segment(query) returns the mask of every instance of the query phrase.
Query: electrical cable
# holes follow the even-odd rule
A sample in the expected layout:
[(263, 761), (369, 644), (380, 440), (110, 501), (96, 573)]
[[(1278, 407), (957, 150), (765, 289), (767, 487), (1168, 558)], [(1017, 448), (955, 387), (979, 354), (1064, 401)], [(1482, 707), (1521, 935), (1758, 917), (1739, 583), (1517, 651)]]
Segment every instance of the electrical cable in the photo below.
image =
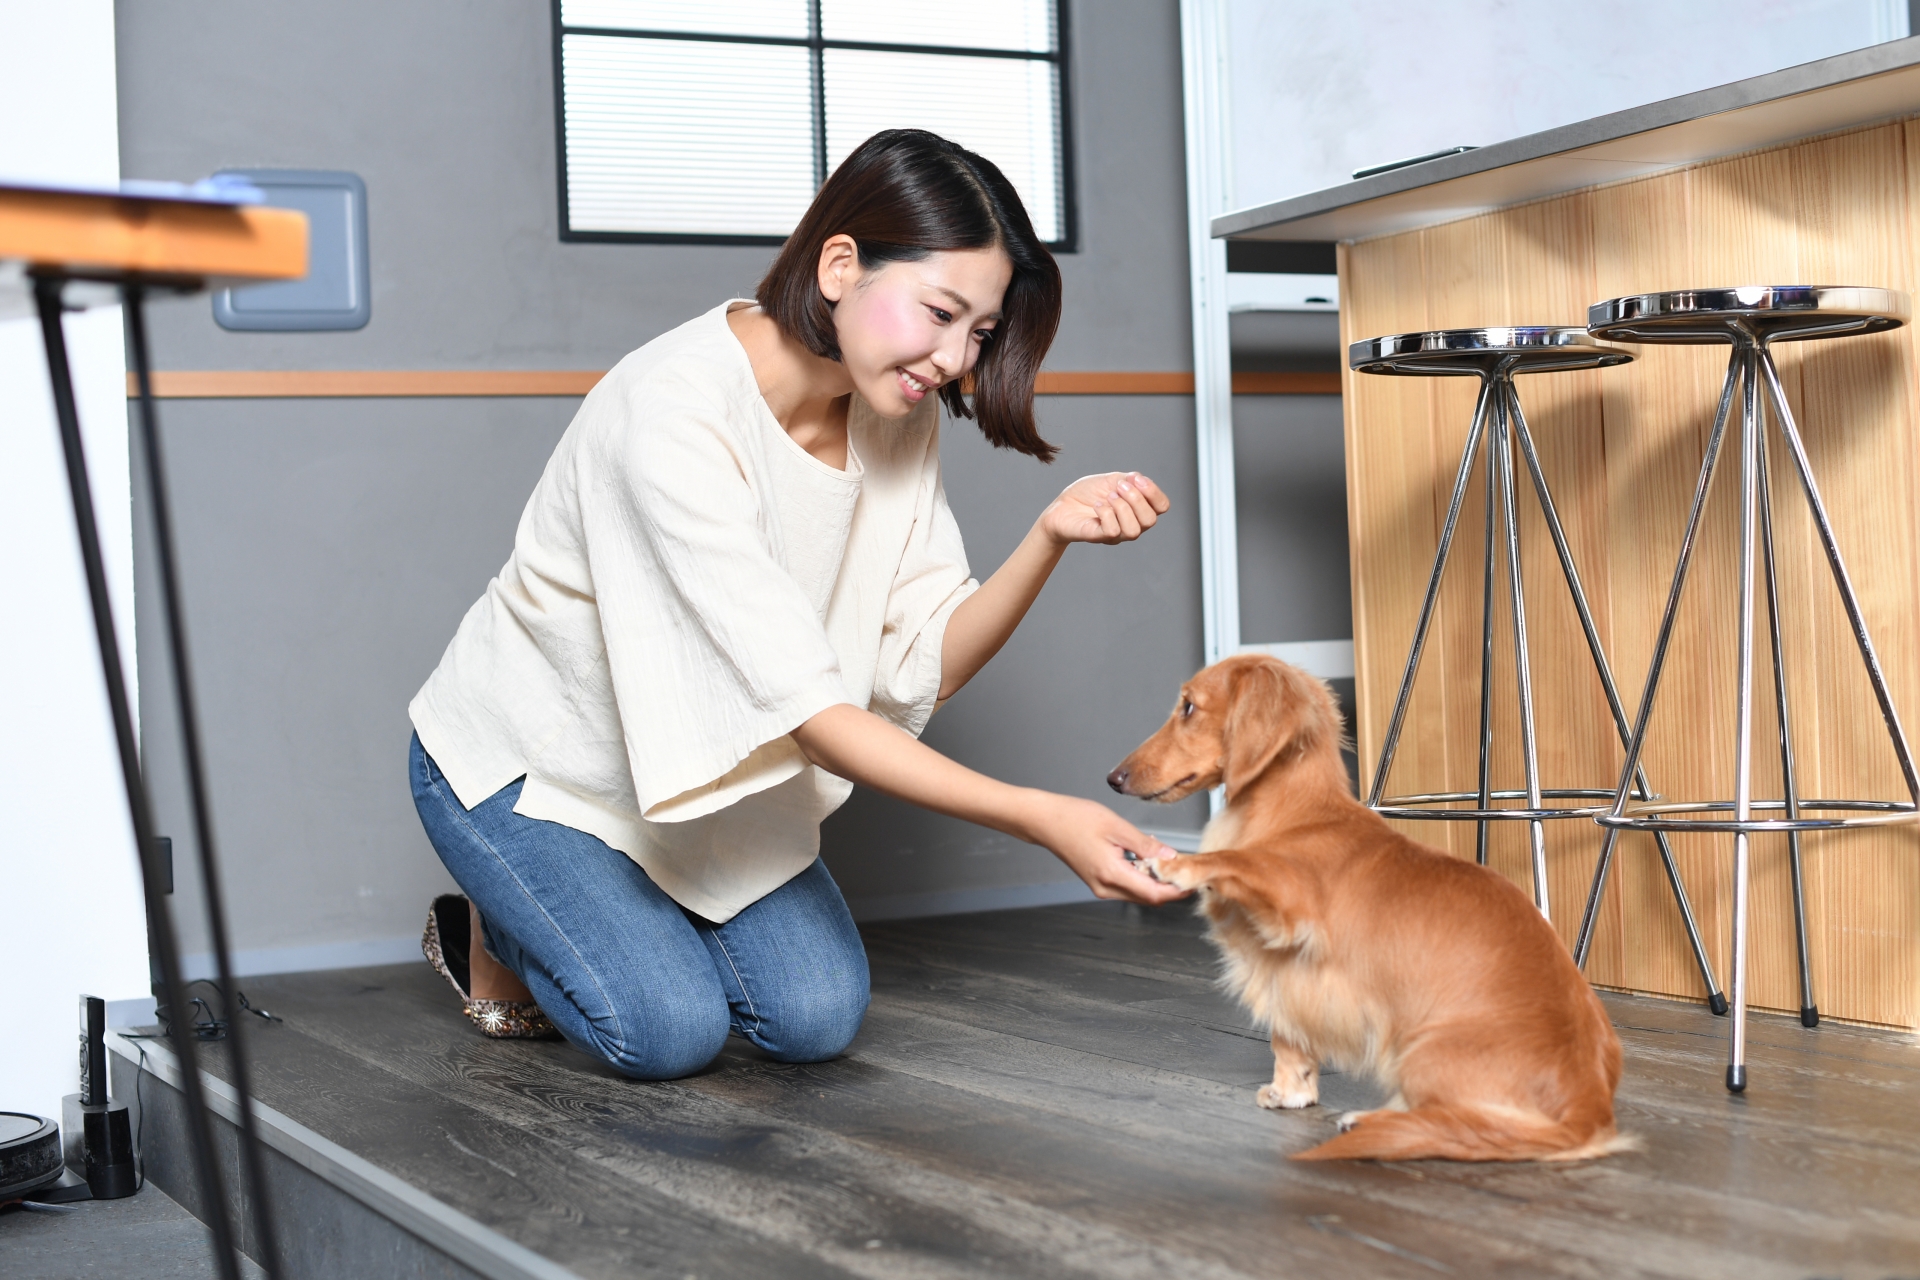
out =
[[(145, 1186), (144, 1122), (145, 1108), (143, 1089), (146, 1076), (152, 1073), (144, 1042), (150, 1040), (170, 1040), (172, 1036), (171, 1011), (164, 1006), (156, 1006), (157, 1035), (128, 1031), (118, 1032), (121, 1038), (133, 1044), (139, 1056), (135, 1085), (135, 1118), (136, 1194)], [(216, 1017), (211, 1008), (204, 1000), (196, 998), (190, 1002), (206, 1011), (207, 1017), (192, 1024), (196, 1039), (217, 1040), (225, 1038), (228, 1021)], [(242, 990), (236, 988), (235, 999), (241, 1010), (270, 1022), (285, 1024), (284, 1017), (253, 1006)], [(187, 988), (202, 985), (210, 987), (225, 1000), (225, 994), (219, 984), (209, 979), (195, 979), (185, 984)]]
[(144, 1123), (145, 1107), (143, 1092), (145, 1078), (150, 1069), (143, 1041), (153, 1038), (141, 1033), (119, 1032), (121, 1038), (133, 1044), (139, 1056), (139, 1066), (136, 1071), (135, 1090), (135, 1124), (134, 1145), (136, 1178), (135, 1193), (143, 1189), (146, 1180), (145, 1175)]

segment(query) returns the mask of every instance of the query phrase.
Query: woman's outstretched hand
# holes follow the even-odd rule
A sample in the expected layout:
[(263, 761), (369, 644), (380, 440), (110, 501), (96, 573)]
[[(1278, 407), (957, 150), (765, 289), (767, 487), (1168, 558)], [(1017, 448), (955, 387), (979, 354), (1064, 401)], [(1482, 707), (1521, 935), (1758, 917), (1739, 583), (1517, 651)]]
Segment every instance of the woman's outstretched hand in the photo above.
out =
[(1127, 856), (1129, 851), (1143, 858), (1171, 856), (1175, 851), (1146, 835), (1099, 802), (1015, 786), (983, 776), (943, 756), (870, 711), (842, 703), (824, 709), (793, 730), (793, 739), (812, 763), (840, 777), (935, 811), (981, 824), (1047, 848), (1069, 866), (1100, 898), (1159, 904), (1185, 896), (1185, 891), (1155, 880)]
[(1127, 859), (1128, 851), (1143, 859), (1174, 856), (1176, 851), (1146, 835), (1099, 802), (1043, 792), (1034, 793), (1036, 812), (1030, 817), (1028, 837), (1052, 851), (1102, 899), (1120, 899), (1153, 906), (1185, 897), (1188, 891), (1158, 881), (1147, 875), (1143, 864)]
[(1066, 489), (1043, 511), (1038, 524), (1056, 543), (1086, 542), (1112, 544), (1135, 540), (1171, 507), (1169, 499), (1151, 479), (1138, 472), (1114, 472), (1082, 477)]

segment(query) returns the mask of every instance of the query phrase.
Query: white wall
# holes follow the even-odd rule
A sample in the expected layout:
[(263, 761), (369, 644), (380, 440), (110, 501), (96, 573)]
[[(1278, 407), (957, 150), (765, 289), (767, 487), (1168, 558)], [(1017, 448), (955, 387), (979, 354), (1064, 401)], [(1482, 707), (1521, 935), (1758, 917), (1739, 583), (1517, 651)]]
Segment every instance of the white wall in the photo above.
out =
[(1604, 5), (1547, 4), (1536, 0), (1458, 0), (1442, 5), (1411, 5), (1399, 0), (1228, 0), (1234, 208), (1254, 206), (1346, 182), (1352, 170), (1461, 145), (1485, 145), (1907, 36), (1906, 0), (1620, 0)]
[[(0, 321), (0, 545), (9, 549), (4, 624), (0, 627), (0, 955), (0, 1107), (58, 1117), (61, 1095), (77, 1090), (77, 996), (83, 992), (118, 1001), (148, 995), (147, 935), (133, 847), (36, 320)], [(0, 121), (0, 178), (47, 182), (113, 183), (119, 178), (112, 0), (0, 0)], [(128, 672), (133, 671), (131, 541), (123, 342), (118, 308), (69, 317), (66, 327), (86, 445)]]

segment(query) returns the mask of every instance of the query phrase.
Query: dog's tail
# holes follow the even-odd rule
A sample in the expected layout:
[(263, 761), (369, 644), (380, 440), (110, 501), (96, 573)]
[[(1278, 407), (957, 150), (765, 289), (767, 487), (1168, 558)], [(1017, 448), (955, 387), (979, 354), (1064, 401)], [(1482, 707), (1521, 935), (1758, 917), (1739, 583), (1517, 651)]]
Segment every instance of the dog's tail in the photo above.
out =
[(1600, 1122), (1564, 1123), (1518, 1111), (1431, 1105), (1407, 1111), (1375, 1110), (1337, 1137), (1292, 1157), (1304, 1161), (1343, 1159), (1407, 1160), (1432, 1158), (1465, 1161), (1563, 1161), (1596, 1158), (1635, 1146), (1634, 1141), (1617, 1133), (1610, 1116)]

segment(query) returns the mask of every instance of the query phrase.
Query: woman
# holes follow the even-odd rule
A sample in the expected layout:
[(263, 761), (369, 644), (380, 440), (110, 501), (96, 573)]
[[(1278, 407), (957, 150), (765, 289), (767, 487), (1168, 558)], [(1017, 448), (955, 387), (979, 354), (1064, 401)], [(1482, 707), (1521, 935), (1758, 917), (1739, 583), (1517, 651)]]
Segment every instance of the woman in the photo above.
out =
[(1050, 461), (1032, 417), (1033, 382), (1060, 315), (1060, 277), (1009, 183), (993, 164), (929, 133), (901, 129), (870, 138), (828, 179), (758, 290), (758, 304), (732, 301), (634, 351), (589, 393), (527, 504), (508, 563), (465, 618), (439, 665), (410, 706), (412, 793), (431, 842), (472, 903), (443, 897), (430, 915), (425, 948), (490, 1035), (560, 1034), (629, 1076), (661, 1080), (699, 1070), (734, 1029), (780, 1061), (818, 1061), (840, 1053), (856, 1033), (868, 1001), (867, 959), (842, 897), (818, 857), (818, 825), (858, 784), (1046, 846), (1101, 895), (1155, 904), (1178, 894), (1136, 871), (1127, 856), (1161, 847), (1098, 803), (997, 783), (916, 741), (934, 707), (962, 687), (1005, 643), (1069, 543), (1133, 540), (1169, 506), (1159, 488), (1137, 473), (1087, 477), (1060, 494), (997, 574), (976, 585), (940, 485), (937, 402), (977, 423), (992, 443)]

